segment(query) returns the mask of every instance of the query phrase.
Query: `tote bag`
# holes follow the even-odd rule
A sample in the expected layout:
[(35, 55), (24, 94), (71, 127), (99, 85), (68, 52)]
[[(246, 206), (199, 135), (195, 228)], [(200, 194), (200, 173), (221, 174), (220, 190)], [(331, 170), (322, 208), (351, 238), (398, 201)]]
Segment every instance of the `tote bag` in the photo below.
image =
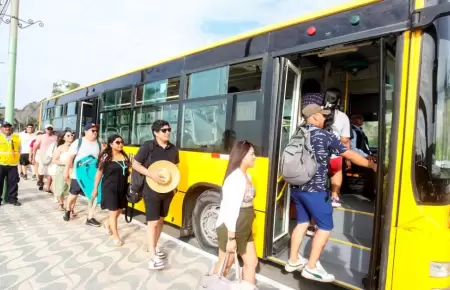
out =
[(225, 266), (229, 257), (233, 253), (227, 253), (225, 258), (222, 264), (218, 275), (208, 275), (204, 276), (197, 290), (256, 290), (257, 288), (256, 286), (241, 279), (241, 270), (236, 252), (234, 252), (235, 258), (235, 262), (236, 280), (232, 281), (223, 276), (223, 273), (225, 269)]

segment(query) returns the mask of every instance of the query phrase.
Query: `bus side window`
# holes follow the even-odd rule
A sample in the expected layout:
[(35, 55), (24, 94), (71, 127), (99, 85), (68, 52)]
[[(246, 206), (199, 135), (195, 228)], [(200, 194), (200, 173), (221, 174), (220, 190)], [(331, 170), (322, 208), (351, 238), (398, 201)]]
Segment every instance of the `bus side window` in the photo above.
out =
[(434, 25), (423, 34), (420, 80), (415, 144), (415, 169), (414, 176), (416, 184), (416, 200), (421, 203), (436, 204), (450, 204), (450, 198), (450, 83), (450, 17), (444, 17), (437, 20)]

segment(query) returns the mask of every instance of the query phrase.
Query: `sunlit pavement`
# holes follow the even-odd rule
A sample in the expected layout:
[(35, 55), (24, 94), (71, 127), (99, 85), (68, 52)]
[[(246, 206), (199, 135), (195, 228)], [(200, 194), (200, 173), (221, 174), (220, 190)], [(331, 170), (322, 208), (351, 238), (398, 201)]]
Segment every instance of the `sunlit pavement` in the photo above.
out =
[[(197, 289), (201, 277), (210, 270), (215, 261), (215, 258), (190, 245), (163, 233), (161, 239), (161, 247), (168, 257), (166, 261), (167, 265), (164, 270), (154, 271), (147, 269), (148, 255), (145, 242), (145, 228), (137, 221), (127, 224), (122, 215), (119, 219), (119, 232), (124, 243), (123, 247), (115, 247), (103, 228), (96, 228), (85, 225), (86, 215), (86, 200), (80, 197), (76, 209), (79, 215), (68, 222), (63, 221), (63, 213), (50, 193), (38, 191), (34, 181), (21, 181), (19, 193), (20, 208), (5, 203), (0, 206), (0, 289), (47, 289), (51, 290), (72, 289), (134, 289)], [(258, 276), (258, 289), (291, 289), (262, 276)], [(97, 209), (96, 219), (101, 222), (107, 219), (107, 212)]]

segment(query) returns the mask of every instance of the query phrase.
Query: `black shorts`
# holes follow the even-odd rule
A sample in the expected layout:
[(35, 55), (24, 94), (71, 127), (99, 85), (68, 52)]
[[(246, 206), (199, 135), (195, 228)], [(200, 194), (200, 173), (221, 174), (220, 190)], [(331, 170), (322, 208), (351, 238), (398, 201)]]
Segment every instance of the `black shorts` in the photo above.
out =
[(144, 190), (143, 197), (145, 206), (146, 216), (146, 222), (159, 220), (161, 217), (165, 218), (168, 214), (171, 202), (174, 196), (174, 192), (167, 193), (163, 194), (159, 193), (149, 190)]
[(75, 195), (81, 194), (85, 195), (84, 194), (77, 180), (75, 179), (71, 179), (70, 190), (69, 189), (70, 194)]
[(20, 155), (19, 164), (23, 166), (27, 166), (31, 164), (29, 160), (29, 154), (22, 154)]

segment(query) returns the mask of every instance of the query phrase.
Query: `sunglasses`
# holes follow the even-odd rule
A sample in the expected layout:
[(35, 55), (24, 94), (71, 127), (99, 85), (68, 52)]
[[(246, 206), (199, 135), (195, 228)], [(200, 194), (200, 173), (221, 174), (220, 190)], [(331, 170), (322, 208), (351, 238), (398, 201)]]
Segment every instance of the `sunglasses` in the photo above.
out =
[(122, 141), (118, 141), (118, 140), (114, 142), (115, 144), (120, 145), (125, 143)]
[(171, 132), (171, 128), (163, 128), (165, 129), (161, 129), (159, 130), (163, 133)]
[(46, 128), (46, 130), (53, 131), (53, 128)]

